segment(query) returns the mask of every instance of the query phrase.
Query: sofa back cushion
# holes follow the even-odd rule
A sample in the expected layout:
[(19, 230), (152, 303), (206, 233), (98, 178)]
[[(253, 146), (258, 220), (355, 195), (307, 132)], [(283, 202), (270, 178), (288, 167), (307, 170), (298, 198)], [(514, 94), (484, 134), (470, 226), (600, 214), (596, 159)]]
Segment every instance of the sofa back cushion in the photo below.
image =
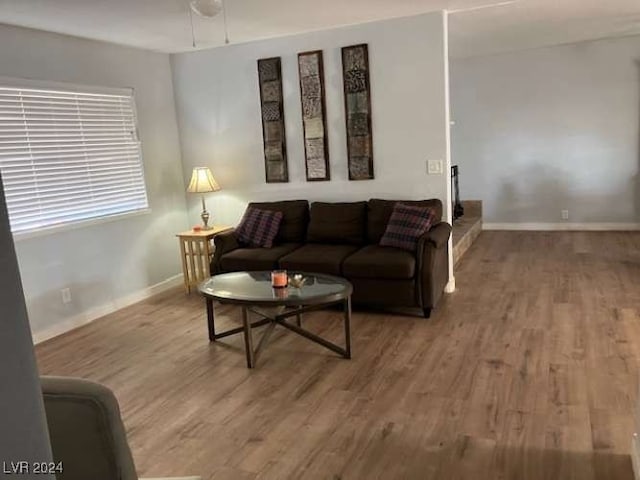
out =
[(248, 206), (262, 210), (282, 212), (282, 218), (279, 230), (274, 242), (275, 244), (290, 243), (301, 243), (305, 241), (307, 231), (309, 215), (309, 205), (307, 200), (295, 200), (291, 201), (265, 202), (252, 202)]
[(310, 220), (307, 237), (307, 241), (313, 243), (362, 245), (365, 239), (366, 221), (366, 202), (333, 203), (315, 202), (311, 204)]
[(378, 244), (384, 234), (396, 203), (401, 203), (405, 205), (416, 206), (431, 208), (434, 212), (433, 224), (440, 223), (442, 216), (442, 202), (438, 199), (433, 199), (413, 201), (372, 199), (368, 201), (367, 214), (367, 243), (372, 244)]

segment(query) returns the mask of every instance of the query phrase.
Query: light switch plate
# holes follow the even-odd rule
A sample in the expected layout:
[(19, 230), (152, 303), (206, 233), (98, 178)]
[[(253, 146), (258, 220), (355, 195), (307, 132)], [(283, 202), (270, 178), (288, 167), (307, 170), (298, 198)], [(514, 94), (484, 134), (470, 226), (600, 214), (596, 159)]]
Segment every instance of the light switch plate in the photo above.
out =
[(439, 175), (443, 174), (443, 161), (441, 160), (428, 160), (427, 163), (427, 173), (430, 175)]

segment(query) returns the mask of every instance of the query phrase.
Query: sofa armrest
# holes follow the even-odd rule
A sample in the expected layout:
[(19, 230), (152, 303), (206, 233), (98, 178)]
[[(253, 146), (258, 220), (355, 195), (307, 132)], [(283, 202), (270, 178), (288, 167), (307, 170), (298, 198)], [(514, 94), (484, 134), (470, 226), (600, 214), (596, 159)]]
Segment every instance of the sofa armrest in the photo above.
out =
[(210, 271), (211, 275), (222, 273), (220, 265), (220, 260), (223, 255), (241, 247), (235, 235), (235, 229), (233, 229), (214, 236), (214, 243), (215, 249), (210, 266)]
[(214, 243), (216, 252), (220, 251), (222, 254), (227, 253), (240, 247), (240, 245), (235, 234), (235, 229), (232, 229), (219, 234), (214, 237)]
[(418, 245), (417, 258), (418, 273), (417, 278), (418, 303), (426, 311), (435, 307), (442, 295), (445, 287), (448, 281), (448, 241), (451, 234), (452, 226), (445, 222), (440, 222), (434, 226), (420, 238)]
[(452, 229), (451, 225), (445, 222), (440, 222), (432, 227), (425, 235), (425, 240), (433, 244), (437, 248), (441, 248), (446, 245), (449, 239)]

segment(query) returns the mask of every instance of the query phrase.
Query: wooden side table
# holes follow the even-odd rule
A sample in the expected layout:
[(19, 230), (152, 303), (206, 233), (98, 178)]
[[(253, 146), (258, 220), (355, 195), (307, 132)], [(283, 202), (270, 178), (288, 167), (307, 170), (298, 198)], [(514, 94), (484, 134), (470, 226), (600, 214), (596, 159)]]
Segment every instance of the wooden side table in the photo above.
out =
[(209, 230), (194, 231), (190, 230), (177, 234), (179, 241), (183, 268), (184, 284), (186, 292), (190, 293), (191, 289), (210, 276), (210, 264), (214, 249), (212, 242), (215, 236), (232, 228), (225, 226), (215, 226)]

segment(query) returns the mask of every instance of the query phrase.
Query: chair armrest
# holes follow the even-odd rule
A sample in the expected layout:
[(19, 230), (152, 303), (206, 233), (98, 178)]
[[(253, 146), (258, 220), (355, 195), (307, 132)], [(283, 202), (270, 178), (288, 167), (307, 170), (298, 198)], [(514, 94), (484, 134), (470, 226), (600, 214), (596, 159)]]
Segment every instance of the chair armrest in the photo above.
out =
[[(68, 478), (117, 478), (109, 474), (116, 472), (119, 480), (139, 480), (136, 472), (123, 425), (117, 400), (112, 391), (105, 386), (83, 379), (64, 377), (42, 376), (40, 380), (55, 461), (65, 463), (65, 472), (69, 470)], [(199, 476), (146, 479), (147, 480), (202, 480)]]
[(451, 225), (445, 222), (440, 222), (432, 227), (425, 235), (425, 240), (433, 244), (437, 248), (441, 248), (446, 245), (449, 239), (452, 229)]
[(90, 381), (76, 378), (41, 376), (41, 384), (51, 443), (55, 462), (64, 461), (65, 478), (106, 478), (116, 468), (119, 480), (138, 480), (116, 397), (111, 390), (104, 386)]
[(221, 273), (220, 260), (223, 255), (241, 247), (235, 235), (235, 229), (233, 229), (219, 234), (214, 237), (214, 242), (215, 250), (210, 265), (210, 274), (215, 275)]

